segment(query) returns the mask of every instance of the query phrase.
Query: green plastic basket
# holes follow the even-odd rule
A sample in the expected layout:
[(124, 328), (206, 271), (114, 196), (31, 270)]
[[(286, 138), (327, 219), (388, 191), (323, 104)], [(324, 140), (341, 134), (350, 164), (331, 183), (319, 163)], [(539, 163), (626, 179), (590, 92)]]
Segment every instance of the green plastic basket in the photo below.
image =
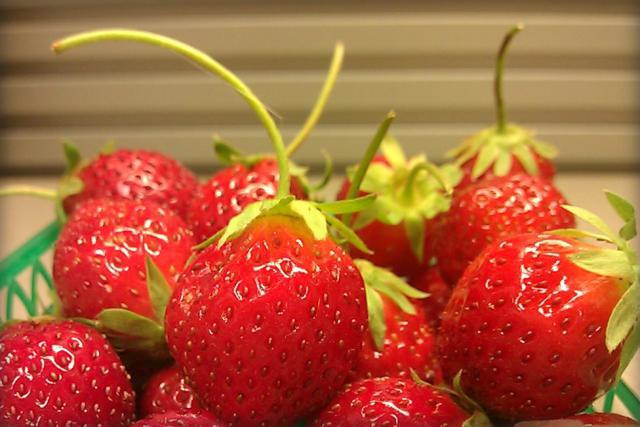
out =
[[(4, 309), (0, 314), (0, 322), (12, 319), (16, 316), (34, 316), (47, 313), (52, 307), (42, 303), (41, 295), (48, 295), (53, 289), (53, 281), (45, 262), (43, 262), (43, 258), (52, 247), (58, 235), (60, 228), (58, 223), (54, 222), (47, 226), (12, 253), (0, 262), (0, 297), (6, 296), (6, 301)], [(607, 393), (602, 400), (600, 400), (585, 412), (611, 412), (617, 399), (629, 412), (632, 417), (640, 421), (640, 399), (623, 380), (618, 385)]]

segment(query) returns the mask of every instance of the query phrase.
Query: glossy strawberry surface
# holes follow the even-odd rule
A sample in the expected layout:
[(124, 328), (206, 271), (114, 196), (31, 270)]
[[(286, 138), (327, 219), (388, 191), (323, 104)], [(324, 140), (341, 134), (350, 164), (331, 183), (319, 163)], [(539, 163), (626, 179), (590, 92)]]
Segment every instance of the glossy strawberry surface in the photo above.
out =
[[(249, 168), (241, 163), (223, 169), (201, 186), (196, 196), (190, 202), (187, 222), (194, 235), (196, 242), (201, 242), (213, 235), (228, 224), (229, 220), (241, 212), (243, 208), (254, 202), (275, 197), (279, 179), (279, 174), (276, 161), (272, 158), (264, 158)], [(292, 194), (299, 199), (307, 198), (298, 178), (292, 177), (290, 189)]]
[(171, 287), (190, 255), (193, 240), (182, 219), (171, 211), (150, 202), (139, 202), (126, 200), (92, 199), (79, 206), (64, 227), (55, 246), (53, 268), (53, 276), (65, 315), (93, 318), (104, 308), (125, 308), (147, 317), (153, 317), (146, 281), (145, 259), (148, 255), (163, 272)]
[(434, 332), (425, 321), (425, 313), (419, 301), (414, 301), (415, 315), (405, 313), (391, 300), (387, 296), (382, 296), (385, 323), (387, 328), (382, 351), (377, 349), (370, 334), (366, 335), (355, 373), (351, 380), (363, 378), (381, 377), (385, 376), (410, 378), (412, 369), (422, 378), (432, 383), (437, 383), (441, 381), (442, 377), (437, 358), (435, 336)]
[(131, 427), (224, 427), (228, 425), (221, 422), (211, 414), (202, 412), (196, 413), (166, 412), (168, 413), (158, 413), (150, 415), (147, 417), (132, 424)]
[(126, 426), (134, 419), (134, 394), (127, 374), (117, 355), (105, 338), (92, 328), (72, 321), (47, 321), (42, 323), (22, 322), (8, 326), (0, 334), (0, 425), (16, 427), (23, 426), (79, 426), (83, 425)]
[(183, 411), (198, 412), (203, 410), (193, 390), (177, 367), (174, 365), (158, 372), (151, 377), (145, 386), (140, 401), (139, 413), (143, 416), (155, 413), (161, 413), (173, 411)]
[(375, 427), (379, 426), (392, 427), (438, 427), (442, 426), (455, 427), (461, 426), (469, 416), (465, 411), (456, 405), (449, 395), (430, 386), (416, 384), (411, 380), (385, 377), (361, 380), (350, 384), (321, 412), (311, 425), (315, 427)]
[(426, 321), (435, 331), (440, 323), (442, 313), (451, 295), (452, 289), (443, 279), (437, 267), (427, 267), (427, 269), (411, 278), (409, 282), (413, 287), (429, 294), (427, 298), (422, 299), (417, 302), (423, 307)]
[(162, 154), (150, 151), (120, 149), (110, 154), (102, 154), (77, 172), (77, 176), (83, 181), (84, 187), (81, 193), (69, 197), (64, 200), (65, 211), (72, 212), (81, 202), (94, 198), (119, 198), (131, 200), (142, 200), (154, 202), (173, 211), (182, 217), (186, 219), (186, 210), (196, 191), (198, 186), (197, 180), (191, 172), (175, 160)]
[(203, 250), (181, 277), (167, 308), (165, 326), (170, 351), (205, 405), (222, 419), (242, 425), (291, 425), (292, 421), (322, 407), (340, 387), (355, 363), (362, 345), (367, 319), (363, 280), (349, 256), (331, 240), (316, 241), (301, 220), (287, 216), (268, 216), (256, 220), (238, 237), (226, 243), (219, 249), (214, 244)]
[(575, 227), (574, 216), (561, 207), (566, 201), (560, 192), (548, 181), (527, 175), (521, 174), (481, 181), (456, 194), (453, 198), (449, 212), (444, 216), (442, 223), (438, 230), (436, 253), (441, 274), (448, 283), (455, 284), (466, 268), (482, 250), (487, 245), (502, 238), (525, 232), (542, 232), (555, 229)]
[(609, 353), (605, 346), (605, 330), (612, 311), (622, 294), (622, 288), (615, 279), (588, 272), (575, 265), (567, 256), (595, 247), (568, 238), (549, 235), (523, 234), (494, 243), (485, 249), (467, 270), (456, 286), (443, 315), (440, 337), (441, 361), (446, 380), (451, 380), (462, 369), (462, 388), (493, 416), (505, 420), (553, 419), (571, 415), (585, 408), (598, 394), (611, 387), (619, 362), (620, 350)]
[[(472, 177), (472, 170), (477, 160), (477, 156), (467, 161), (460, 166), (463, 173), (463, 177), (456, 187), (456, 191), (460, 191), (466, 187), (482, 180), (489, 180), (497, 177), (493, 172), (493, 167), (488, 168), (486, 172), (474, 179)], [(551, 160), (542, 157), (534, 151), (530, 154), (532, 155), (538, 168), (538, 174), (535, 176), (548, 181), (552, 181), (555, 175), (555, 166)], [(505, 176), (521, 174), (528, 174), (521, 164), (514, 155), (511, 167)]]

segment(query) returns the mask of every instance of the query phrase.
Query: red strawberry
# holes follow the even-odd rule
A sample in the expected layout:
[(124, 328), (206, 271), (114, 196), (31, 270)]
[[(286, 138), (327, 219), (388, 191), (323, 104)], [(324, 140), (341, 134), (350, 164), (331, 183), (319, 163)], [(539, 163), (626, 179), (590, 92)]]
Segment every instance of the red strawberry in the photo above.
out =
[(442, 377), (436, 355), (434, 332), (425, 321), (425, 314), (420, 301), (409, 299), (426, 297), (427, 295), (412, 288), (404, 281), (387, 270), (376, 267), (367, 261), (358, 259), (354, 261), (365, 281), (369, 319), (370, 334), (366, 335), (355, 373), (350, 377), (353, 381), (362, 378), (380, 377), (387, 376), (409, 378), (412, 370), (430, 382), (437, 383), (441, 381)]
[(437, 267), (433, 266), (428, 268), (421, 273), (413, 277), (409, 283), (415, 288), (430, 295), (420, 301), (425, 313), (427, 321), (435, 331), (440, 323), (442, 313), (450, 297), (452, 290), (450, 286), (443, 279)]
[(55, 246), (53, 276), (65, 315), (93, 319), (103, 310), (109, 308), (123, 308), (149, 318), (154, 315), (146, 284), (145, 259), (149, 256), (166, 277), (171, 288), (190, 255), (193, 242), (184, 222), (174, 213), (151, 202), (138, 202), (126, 200), (92, 199), (79, 206), (64, 227)]
[(127, 426), (134, 419), (134, 395), (128, 376), (115, 351), (99, 333), (90, 327), (71, 321), (43, 321), (39, 322), (22, 322), (6, 326), (0, 333), (0, 424), (4, 426), (57, 426), (80, 425)]
[[(228, 224), (229, 220), (238, 214), (248, 205), (257, 201), (274, 198), (277, 191), (279, 173), (275, 159), (271, 158), (264, 158), (248, 167), (243, 164), (237, 163), (222, 170), (201, 186), (196, 196), (189, 203), (187, 224), (194, 233), (195, 242), (201, 242), (213, 235)], [(300, 199), (306, 198), (306, 194), (300, 181), (294, 177), (291, 181), (291, 194)]]
[(362, 279), (348, 255), (327, 238), (316, 240), (302, 220), (290, 216), (272, 215), (256, 219), (239, 237), (219, 247), (209, 246), (199, 255), (181, 277), (167, 308), (165, 328), (170, 350), (204, 403), (223, 419), (244, 425), (265, 423), (265, 425), (285, 424), (321, 407), (342, 384), (353, 365), (361, 348), (366, 319), (365, 297)]
[(528, 421), (519, 423), (514, 427), (563, 427), (604, 426), (638, 425), (640, 424), (640, 423), (628, 417), (612, 413), (591, 413), (589, 414), (580, 414), (562, 419), (539, 421)]
[(438, 229), (436, 252), (438, 266), (443, 277), (449, 284), (455, 284), (464, 271), (485, 246), (504, 237), (526, 232), (542, 232), (553, 229), (571, 227), (575, 225), (573, 215), (560, 207), (566, 201), (561, 194), (550, 182), (528, 175), (511, 175), (503, 177), (481, 181), (455, 194), (449, 210)]
[(194, 413), (189, 413), (169, 412), (167, 413), (158, 413), (150, 415), (147, 417), (132, 424), (131, 427), (223, 427), (227, 424), (222, 423), (212, 415), (204, 412)]
[[(63, 199), (65, 212), (71, 213), (81, 202), (95, 198), (105, 198), (149, 201), (171, 210), (186, 219), (187, 208), (197, 189), (198, 183), (194, 175), (174, 159), (159, 153), (150, 151), (119, 149), (109, 153), (103, 153), (86, 165), (81, 165), (77, 149), (67, 145), (65, 148), (69, 162), (68, 175), (63, 181), (75, 178), (80, 180), (80, 185), (75, 193)], [(75, 151), (69, 158), (70, 151)]]
[(419, 385), (411, 380), (385, 377), (381, 378), (365, 379), (348, 385), (319, 415), (311, 425), (315, 427), (349, 427), (354, 426), (363, 427), (386, 426), (419, 427), (432, 426), (462, 426), (470, 416), (453, 401), (450, 396), (435, 388), (425, 385)]
[[(578, 208), (566, 207), (603, 231), (597, 238), (617, 243), (619, 250), (604, 249), (566, 237), (555, 235), (521, 234), (492, 244), (472, 263), (458, 283), (444, 312), (441, 327), (441, 360), (445, 377), (450, 380), (460, 371), (462, 388), (492, 415), (505, 420), (553, 419), (571, 415), (585, 408), (598, 395), (609, 388), (624, 369), (637, 348), (637, 339), (630, 338), (622, 351), (620, 347), (637, 321), (638, 304), (637, 260), (627, 240), (635, 235), (633, 208), (618, 196), (608, 194), (619, 212), (623, 212), (626, 224), (621, 231), (621, 237), (615, 235), (594, 215)], [(595, 236), (591, 233), (569, 230), (566, 234), (574, 236)]]
[(548, 180), (552, 179), (555, 173), (555, 168), (551, 159), (557, 154), (555, 148), (534, 138), (534, 132), (506, 121), (502, 92), (502, 75), (504, 60), (508, 46), (515, 35), (524, 28), (521, 24), (512, 28), (506, 35), (500, 47), (495, 68), (495, 78), (496, 124), (475, 134), (458, 147), (450, 152), (449, 156), (454, 158), (456, 164), (460, 165), (463, 172), (463, 177), (457, 187), (458, 191), (479, 180), (514, 174), (526, 173)]
[[(457, 168), (447, 165), (439, 169), (427, 161), (423, 155), (406, 160), (401, 148), (393, 138), (389, 137), (382, 142), (381, 149), (384, 155), (375, 158), (367, 172), (359, 194), (375, 194), (379, 197), (369, 209), (359, 213), (355, 220), (354, 226), (358, 235), (373, 253), (366, 253), (352, 247), (352, 253), (354, 257), (366, 259), (378, 266), (391, 269), (395, 274), (402, 276), (411, 276), (425, 269), (433, 255), (433, 243), (437, 216), (449, 208), (450, 196), (447, 191), (451, 185), (455, 184), (460, 174)], [(346, 198), (351, 181), (345, 180), (338, 195), (338, 199)]]
[(144, 391), (141, 397), (139, 412), (143, 416), (155, 413), (160, 413), (174, 411), (180, 411), (199, 412), (203, 410), (193, 390), (188, 384), (186, 380), (178, 368), (174, 365), (158, 372), (150, 378), (144, 388)]

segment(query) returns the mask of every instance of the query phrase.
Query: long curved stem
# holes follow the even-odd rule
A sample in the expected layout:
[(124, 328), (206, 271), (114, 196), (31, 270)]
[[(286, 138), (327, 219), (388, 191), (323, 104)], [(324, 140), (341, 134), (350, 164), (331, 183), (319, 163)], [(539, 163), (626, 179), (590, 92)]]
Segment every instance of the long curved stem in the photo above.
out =
[(0, 197), (7, 196), (30, 196), (53, 200), (55, 200), (57, 196), (56, 190), (35, 187), (24, 185), (11, 185), (13, 186), (0, 187)]
[(524, 29), (524, 25), (520, 23), (510, 29), (503, 40), (497, 55), (495, 68), (494, 85), (494, 92), (496, 107), (496, 122), (498, 133), (504, 133), (506, 129), (506, 115), (503, 98), (503, 91), (502, 78), (505, 58), (507, 50), (514, 36)]
[(320, 118), (335, 84), (336, 80), (341, 68), (344, 56), (344, 45), (339, 41), (335, 46), (333, 55), (329, 70), (323, 86), (314, 106), (303, 126), (286, 149), (287, 156), (291, 156), (307, 138), (311, 131), (315, 126)]
[(79, 46), (105, 41), (133, 41), (158, 46), (173, 51), (218, 76), (234, 88), (245, 100), (254, 111), (265, 128), (272, 142), (278, 164), (280, 174), (277, 197), (283, 197), (289, 194), (290, 180), (285, 146), (280, 132), (264, 104), (256, 96), (238, 77), (225, 67), (205, 53), (186, 44), (172, 38), (149, 32), (125, 29), (105, 29), (81, 33), (57, 41), (52, 44), (52, 50), (58, 54)]
[(402, 196), (405, 201), (409, 202), (412, 201), (414, 184), (415, 180), (420, 172), (425, 171), (431, 174), (445, 192), (449, 194), (452, 192), (452, 188), (446, 181), (438, 169), (435, 165), (427, 161), (416, 164), (410, 171), (404, 187)]
[[(379, 148), (383, 140), (386, 135), (391, 124), (394, 120), (396, 116), (394, 111), (390, 111), (387, 115), (383, 122), (379, 125), (377, 130), (357, 168), (345, 197), (345, 199), (354, 199), (358, 193), (361, 184), (372, 160)], [(350, 225), (352, 214), (348, 213), (343, 217), (343, 221), (348, 227)]]

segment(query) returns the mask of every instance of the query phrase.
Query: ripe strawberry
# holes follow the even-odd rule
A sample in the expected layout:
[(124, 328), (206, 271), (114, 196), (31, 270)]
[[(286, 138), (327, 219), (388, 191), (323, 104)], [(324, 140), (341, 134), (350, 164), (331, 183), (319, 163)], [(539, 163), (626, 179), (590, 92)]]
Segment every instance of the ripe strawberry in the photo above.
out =
[(572, 227), (575, 223), (573, 215), (560, 207), (566, 201), (559, 191), (549, 182), (536, 177), (525, 175), (511, 175), (503, 177), (480, 181), (455, 194), (448, 212), (444, 217), (438, 231), (436, 254), (440, 271), (444, 279), (450, 284), (454, 285), (466, 268), (487, 245), (504, 237), (526, 232), (542, 232), (558, 228)]
[(119, 149), (112, 152), (104, 152), (87, 164), (82, 164), (76, 148), (66, 144), (65, 149), (68, 161), (67, 175), (63, 180), (63, 185), (74, 179), (77, 187), (70, 193), (63, 194), (64, 209), (68, 213), (73, 212), (80, 203), (89, 199), (98, 198), (141, 200), (153, 202), (176, 213), (186, 219), (187, 208), (197, 190), (198, 182), (194, 175), (177, 161), (160, 153), (142, 150)]
[[(196, 195), (190, 200), (188, 209), (187, 222), (194, 235), (194, 241), (199, 242), (203, 241), (225, 227), (231, 219), (238, 214), (248, 205), (257, 201), (274, 198), (277, 191), (279, 173), (275, 159), (271, 158), (264, 158), (249, 166), (239, 163), (233, 164), (214, 175), (211, 179), (201, 186)], [(300, 199), (306, 198), (306, 193), (299, 179), (293, 178), (291, 182), (291, 194)]]
[(193, 390), (188, 384), (186, 380), (178, 368), (174, 365), (158, 372), (150, 378), (145, 386), (140, 401), (139, 413), (143, 416), (155, 413), (161, 413), (173, 411), (178, 411), (199, 412), (204, 410), (200, 404)]
[(455, 163), (461, 167), (463, 176), (456, 189), (460, 190), (479, 180), (487, 179), (514, 174), (529, 174), (547, 180), (551, 180), (556, 172), (552, 160), (557, 153), (555, 148), (534, 138), (534, 132), (506, 121), (502, 92), (502, 76), (504, 60), (507, 49), (513, 37), (524, 28), (521, 24), (512, 28), (506, 35), (500, 47), (495, 68), (495, 80), (496, 124), (475, 134), (454, 150), (450, 151), (449, 156), (454, 158)]
[[(503, 420), (553, 419), (569, 416), (585, 408), (598, 395), (609, 388), (624, 369), (637, 348), (638, 279), (635, 255), (627, 240), (635, 235), (633, 208), (623, 199), (609, 193), (609, 198), (626, 222), (619, 236), (614, 235), (604, 223), (594, 215), (578, 208), (565, 208), (601, 229), (601, 235), (573, 230), (562, 231), (569, 236), (592, 237), (616, 243), (620, 250), (603, 249), (568, 237), (557, 235), (522, 234), (498, 241), (487, 247), (465, 272), (455, 288), (443, 315), (440, 338), (441, 360), (445, 377), (450, 380), (460, 372), (462, 388), (492, 415)], [(621, 348), (635, 324), (634, 334)]]
[(220, 247), (210, 246), (199, 255), (181, 277), (167, 308), (165, 329), (170, 351), (187, 376), (202, 401), (222, 419), (241, 424), (285, 424), (321, 407), (342, 384), (353, 365), (361, 348), (366, 319), (365, 297), (362, 279), (349, 257), (329, 239), (316, 240), (302, 220), (287, 216), (275, 215), (256, 219), (240, 236)]
[(103, 310), (109, 308), (123, 308), (146, 317), (153, 317), (152, 304), (147, 290), (145, 264), (146, 257), (150, 257), (166, 277), (171, 288), (190, 255), (193, 242), (184, 222), (174, 213), (151, 202), (139, 202), (126, 200), (92, 199), (79, 206), (64, 227), (55, 246), (53, 269), (53, 276), (65, 316), (94, 319)]
[(24, 322), (8, 325), (0, 333), (0, 424), (4, 426), (57, 426), (80, 425), (127, 426), (134, 419), (134, 394), (127, 374), (116, 353), (106, 340), (94, 329), (76, 322), (59, 320), (55, 321)]
[(445, 282), (436, 266), (432, 266), (412, 278), (409, 282), (413, 287), (428, 294), (428, 297), (419, 301), (424, 311), (426, 320), (433, 329), (437, 330), (441, 320), (442, 313), (450, 297), (452, 290), (450, 286)]
[(534, 421), (528, 421), (519, 423), (514, 427), (571, 427), (610, 426), (633, 425), (640, 425), (637, 421), (622, 415), (611, 413), (591, 413), (589, 414), (580, 414), (561, 419), (554, 420)]
[(365, 260), (358, 259), (354, 261), (365, 281), (370, 333), (365, 336), (363, 346), (355, 371), (351, 377), (352, 381), (362, 378), (380, 377), (387, 376), (409, 378), (412, 370), (430, 382), (437, 383), (441, 381), (442, 377), (436, 355), (434, 332), (425, 321), (425, 313), (418, 298), (424, 298), (428, 295), (412, 288), (404, 281), (389, 271), (377, 267)]
[[(381, 149), (383, 156), (377, 156), (371, 164), (362, 183), (360, 194), (377, 194), (377, 201), (368, 209), (359, 213), (354, 222), (354, 228), (359, 236), (373, 253), (366, 253), (352, 247), (353, 257), (366, 259), (378, 266), (391, 269), (398, 276), (410, 276), (426, 268), (433, 255), (433, 243), (437, 216), (448, 209), (450, 201), (448, 189), (458, 181), (460, 175), (458, 169), (448, 165), (439, 169), (427, 161), (423, 155), (406, 160), (401, 148), (393, 138), (388, 137), (382, 142)], [(337, 198), (341, 199), (345, 198), (354, 174), (350, 171), (350, 176), (343, 184)]]
[(470, 416), (461, 408), (444, 392), (430, 386), (417, 384), (411, 380), (385, 377), (381, 378), (364, 379), (348, 385), (318, 416), (312, 423), (312, 427), (347, 427), (354, 426), (363, 427), (386, 426), (421, 427), (430, 426), (462, 426)]
[(166, 413), (158, 413), (152, 414), (147, 417), (132, 424), (131, 427), (224, 427), (228, 425), (221, 422), (211, 414), (205, 412), (193, 413), (168, 412)]

